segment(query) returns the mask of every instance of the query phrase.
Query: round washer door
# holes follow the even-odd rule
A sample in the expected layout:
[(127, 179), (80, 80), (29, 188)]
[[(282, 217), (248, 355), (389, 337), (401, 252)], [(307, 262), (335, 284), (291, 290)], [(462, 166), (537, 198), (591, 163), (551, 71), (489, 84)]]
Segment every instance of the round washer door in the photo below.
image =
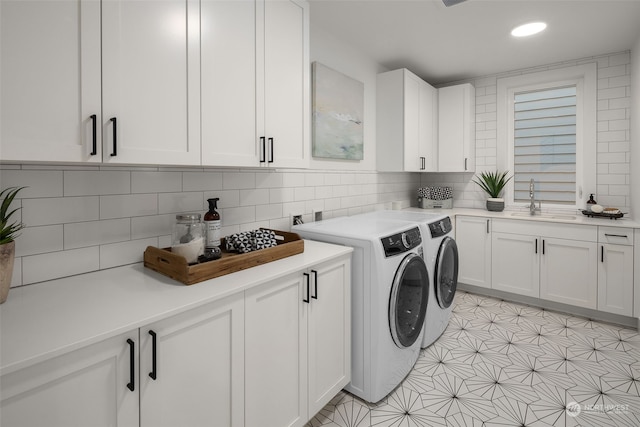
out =
[(435, 271), (435, 292), (438, 303), (441, 308), (448, 308), (452, 303), (456, 292), (458, 276), (458, 251), (456, 241), (449, 237), (445, 237), (440, 246), (436, 260)]
[(423, 258), (417, 254), (413, 253), (406, 256), (398, 267), (393, 281), (389, 303), (389, 323), (393, 340), (398, 347), (403, 348), (410, 347), (420, 336), (425, 320), (428, 299), (429, 283), (428, 272)]

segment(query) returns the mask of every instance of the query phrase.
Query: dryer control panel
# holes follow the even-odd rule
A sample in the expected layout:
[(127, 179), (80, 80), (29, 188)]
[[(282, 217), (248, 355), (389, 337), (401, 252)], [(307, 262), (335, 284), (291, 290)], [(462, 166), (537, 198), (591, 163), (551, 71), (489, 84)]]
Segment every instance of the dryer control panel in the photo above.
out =
[(448, 216), (440, 220), (429, 224), (429, 228), (431, 233), (431, 237), (434, 238), (440, 237), (445, 235), (452, 231), (452, 224), (450, 218)]
[(404, 232), (385, 237), (380, 240), (382, 244), (385, 252), (385, 258), (406, 252), (422, 244), (422, 240), (421, 235), (418, 227), (415, 227)]

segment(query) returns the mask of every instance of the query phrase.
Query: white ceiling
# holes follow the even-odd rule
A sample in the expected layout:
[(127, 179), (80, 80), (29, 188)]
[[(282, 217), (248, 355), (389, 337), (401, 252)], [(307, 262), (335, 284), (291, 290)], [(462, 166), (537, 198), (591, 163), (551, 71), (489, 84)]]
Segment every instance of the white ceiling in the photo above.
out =
[[(621, 51), (630, 50), (640, 37), (640, 0), (470, 0), (451, 7), (445, 7), (441, 0), (311, 0), (311, 25), (320, 27), (337, 38), (355, 47), (388, 69), (407, 68), (434, 85), (458, 80)], [(548, 24), (547, 31), (529, 38), (517, 39), (509, 35), (512, 28), (520, 24), (540, 20)]]

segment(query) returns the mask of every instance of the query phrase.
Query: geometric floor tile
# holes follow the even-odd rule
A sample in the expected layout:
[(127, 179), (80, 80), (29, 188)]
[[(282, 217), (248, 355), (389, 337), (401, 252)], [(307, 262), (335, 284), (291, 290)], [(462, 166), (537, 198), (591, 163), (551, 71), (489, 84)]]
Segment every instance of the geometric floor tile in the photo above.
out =
[(308, 423), (307, 427), (367, 427), (374, 426), (419, 427), (561, 426), (565, 427), (640, 426), (640, 335), (636, 330), (492, 298), (459, 291), (455, 298), (452, 316), (447, 329), (435, 343), (422, 351), (412, 371), (396, 389), (378, 403), (370, 404), (342, 391)]

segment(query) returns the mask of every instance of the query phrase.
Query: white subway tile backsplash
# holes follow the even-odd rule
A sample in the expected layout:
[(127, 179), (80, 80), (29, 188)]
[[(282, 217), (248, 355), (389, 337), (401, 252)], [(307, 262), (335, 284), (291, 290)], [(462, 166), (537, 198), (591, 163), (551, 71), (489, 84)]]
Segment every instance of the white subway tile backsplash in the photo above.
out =
[(118, 219), (95, 221), (64, 224), (64, 250), (72, 249), (103, 244), (126, 241), (131, 239), (131, 218), (122, 218)]
[(28, 226), (33, 226), (57, 224), (62, 224), (71, 222), (88, 221), (99, 219), (99, 198), (96, 196), (88, 196), (86, 197), (70, 197), (50, 198), (26, 199), (22, 201), (22, 221)]
[(158, 194), (136, 194), (134, 195), (126, 195), (100, 196), (100, 219), (123, 218), (150, 215), (158, 214)]
[(182, 191), (182, 180), (183, 172), (131, 172), (131, 193), (166, 193)]
[(222, 190), (222, 172), (183, 172), (183, 191), (203, 191)]
[(35, 283), (73, 275), (95, 271), (100, 269), (99, 260), (99, 246), (56, 252), (22, 257), (22, 284), (28, 284)]
[(251, 172), (223, 172), (223, 190), (244, 189), (250, 189), (255, 188), (256, 178), (255, 173)]
[(131, 192), (131, 173), (127, 171), (75, 171), (64, 171), (64, 196), (71, 196), (111, 195), (119, 194), (127, 194)]
[(181, 192), (177, 193), (162, 193), (158, 194), (158, 213), (161, 214), (187, 212), (203, 213), (205, 209), (203, 194), (202, 192)]
[(279, 188), (283, 186), (283, 174), (280, 172), (260, 172), (255, 174), (256, 188)]
[(270, 189), (270, 203), (275, 203), (294, 202), (294, 188), (276, 188), (274, 189)]
[(256, 206), (247, 206), (245, 207), (241, 207), (224, 209), (220, 212), (221, 216), (222, 225), (225, 226), (241, 224), (252, 222), (256, 220)]
[(315, 188), (313, 187), (298, 187), (294, 188), (294, 201), (300, 201), (313, 200), (315, 197)]
[(2, 169), (0, 172), (0, 189), (4, 189), (8, 187), (26, 187), (18, 193), (17, 198), (59, 197), (63, 195), (63, 171), (58, 171), (38, 170)]
[(283, 187), (304, 187), (304, 174), (296, 172), (283, 172)]
[(150, 238), (148, 239), (134, 240), (118, 243), (103, 245), (100, 246), (100, 268), (104, 269), (140, 262), (142, 263), (144, 251), (148, 246), (158, 247), (158, 238)]
[(15, 250), (18, 257), (31, 255), (50, 252), (59, 251), (63, 249), (63, 225), (52, 225), (50, 226), (27, 227), (20, 232), (19, 236), (15, 241), (16, 243)]
[(240, 190), (217, 190), (215, 191), (208, 191), (204, 193), (204, 202), (205, 210), (208, 210), (208, 204), (207, 200), (211, 198), (218, 198), (217, 206), (220, 208), (240, 207)]
[(240, 206), (251, 206), (268, 204), (270, 197), (269, 193), (269, 189), (249, 189), (247, 190), (239, 190), (239, 196)]
[(20, 257), (15, 257), (14, 262), (12, 276), (10, 284), (10, 287), (17, 287), (23, 285), (22, 276), (22, 258)]
[(255, 217), (257, 221), (271, 220), (283, 217), (283, 207), (281, 203), (276, 204), (264, 204), (261, 206), (256, 207)]
[(171, 235), (173, 226), (176, 221), (176, 214), (165, 214), (163, 215), (158, 215), (137, 217), (131, 218), (131, 239), (140, 239), (157, 236)]

